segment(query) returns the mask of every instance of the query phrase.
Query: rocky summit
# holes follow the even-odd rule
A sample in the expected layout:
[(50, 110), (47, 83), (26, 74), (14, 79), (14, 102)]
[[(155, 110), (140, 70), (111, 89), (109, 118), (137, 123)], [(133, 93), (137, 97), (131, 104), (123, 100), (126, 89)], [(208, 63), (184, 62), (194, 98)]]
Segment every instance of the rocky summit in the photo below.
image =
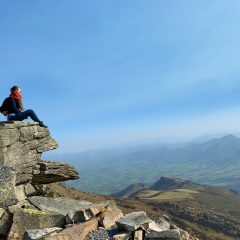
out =
[(70, 180), (78, 179), (79, 175), (75, 168), (66, 163), (62, 162), (45, 161), (41, 159), (41, 154), (46, 151), (56, 149), (58, 146), (57, 142), (51, 137), (48, 129), (39, 126), (38, 123), (28, 122), (11, 121), (9, 122), (0, 122), (0, 239), (13, 240), (50, 240), (113, 239), (117, 240), (130, 239), (167, 239), (186, 240), (195, 239), (185, 231), (171, 224), (168, 216), (164, 215), (160, 216), (155, 220), (150, 219), (144, 211), (134, 212), (124, 215), (114, 200), (107, 200), (93, 203), (89, 201), (64, 197), (47, 197), (43, 193), (49, 184)]

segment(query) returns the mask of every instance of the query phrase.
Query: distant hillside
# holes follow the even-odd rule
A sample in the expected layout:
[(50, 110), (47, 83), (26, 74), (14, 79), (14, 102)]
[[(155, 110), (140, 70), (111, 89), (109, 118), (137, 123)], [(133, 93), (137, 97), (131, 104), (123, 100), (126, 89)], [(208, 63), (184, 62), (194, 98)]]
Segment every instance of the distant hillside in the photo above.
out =
[[(189, 181), (185, 181), (177, 178), (161, 177), (157, 182), (147, 187), (143, 185), (142, 189), (137, 188), (134, 193), (133, 188), (128, 187), (120, 192), (112, 195), (120, 197), (136, 199), (142, 201), (148, 205), (153, 207), (156, 209), (160, 207), (165, 206), (172, 215), (193, 223), (199, 226), (204, 226), (233, 237), (232, 239), (240, 239), (240, 229), (239, 225), (240, 207), (240, 195), (233, 191), (212, 186), (200, 185)], [(222, 239), (220, 238), (205, 238), (202, 239)]]
[[(116, 193), (112, 194), (112, 196), (118, 196), (116, 197), (127, 198), (125, 197), (131, 198), (136, 197), (145, 199), (149, 199), (153, 198), (156, 199), (160, 199), (164, 196), (165, 198), (166, 193), (172, 193), (171, 199), (175, 198), (173, 196), (174, 195), (179, 199), (184, 198), (188, 195), (199, 193), (203, 195), (208, 194), (216, 196), (216, 199), (221, 196), (224, 198), (229, 199), (233, 197), (235, 203), (240, 204), (240, 194), (232, 190), (224, 189), (217, 187), (207, 185), (203, 185), (191, 182), (191, 181), (179, 179), (180, 178), (161, 177), (159, 180), (151, 185), (144, 184), (142, 183), (131, 185), (124, 189)], [(240, 205), (238, 209), (240, 215)], [(199, 194), (198, 196), (197, 198), (199, 198)], [(173, 194), (175, 192), (176, 194)]]
[(159, 180), (151, 186), (150, 187), (149, 189), (152, 190), (162, 191), (167, 190), (179, 189), (186, 188), (190, 188), (194, 186), (197, 186), (197, 184), (192, 183), (189, 181), (185, 181), (181, 179), (175, 178), (161, 177), (160, 180)]
[(137, 192), (146, 188), (147, 189), (148, 189), (150, 185), (141, 183), (135, 183), (137, 184), (133, 184), (129, 186), (121, 191), (119, 191), (119, 192), (112, 195), (112, 196), (121, 197), (128, 197)]
[(162, 176), (174, 177), (192, 181), (201, 184), (207, 184), (236, 190), (240, 192), (240, 139), (232, 135), (227, 135), (220, 138), (216, 138), (203, 143), (191, 143), (176, 147), (165, 147), (157, 145), (153, 145), (146, 147), (140, 147), (134, 146), (126, 148), (98, 150), (75, 154), (67, 154), (53, 157), (60, 161), (66, 161), (74, 166), (81, 174), (79, 181), (69, 182), (67, 184), (72, 187), (96, 193), (111, 194), (121, 190), (132, 184), (143, 182), (147, 184), (151, 184), (155, 182)]

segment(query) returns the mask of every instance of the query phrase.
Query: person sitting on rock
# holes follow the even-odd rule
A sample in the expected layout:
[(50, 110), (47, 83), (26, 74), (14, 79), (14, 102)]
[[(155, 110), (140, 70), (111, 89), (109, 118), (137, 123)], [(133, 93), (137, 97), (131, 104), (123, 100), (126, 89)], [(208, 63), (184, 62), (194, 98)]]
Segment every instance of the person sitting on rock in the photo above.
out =
[(36, 114), (33, 110), (29, 109), (25, 110), (24, 109), (22, 101), (22, 96), (20, 87), (16, 86), (14, 86), (10, 89), (11, 93), (10, 95), (6, 100), (5, 106), (7, 110), (7, 120), (21, 121), (28, 118), (29, 117), (34, 121), (39, 123), (39, 126), (47, 128), (49, 126), (44, 125), (42, 121), (40, 121)]

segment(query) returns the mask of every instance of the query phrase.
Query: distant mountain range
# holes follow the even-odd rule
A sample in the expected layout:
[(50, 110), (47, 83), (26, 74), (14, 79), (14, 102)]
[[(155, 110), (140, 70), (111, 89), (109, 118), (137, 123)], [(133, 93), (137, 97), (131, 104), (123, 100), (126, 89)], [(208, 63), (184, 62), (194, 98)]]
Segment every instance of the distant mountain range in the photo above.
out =
[(196, 182), (202, 184), (208, 184), (240, 191), (240, 139), (233, 135), (228, 135), (218, 134), (217, 138), (211, 139), (212, 135), (205, 135), (191, 141), (173, 144), (174, 143), (138, 144), (133, 144), (116, 148), (95, 150), (78, 153), (70, 153), (58, 155), (48, 155), (53, 159), (59, 161), (65, 161), (73, 165), (79, 171), (81, 179), (67, 182), (69, 186), (96, 193), (109, 194), (120, 191), (132, 184), (139, 183), (151, 184), (155, 182), (162, 176), (175, 177)]

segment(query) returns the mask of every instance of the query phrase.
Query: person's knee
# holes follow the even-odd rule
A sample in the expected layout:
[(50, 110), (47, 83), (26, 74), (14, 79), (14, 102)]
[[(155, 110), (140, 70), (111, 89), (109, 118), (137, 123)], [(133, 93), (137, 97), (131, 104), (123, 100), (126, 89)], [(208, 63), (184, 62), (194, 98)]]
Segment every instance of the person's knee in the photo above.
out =
[(25, 111), (29, 114), (31, 114), (35, 112), (31, 109), (29, 109)]

